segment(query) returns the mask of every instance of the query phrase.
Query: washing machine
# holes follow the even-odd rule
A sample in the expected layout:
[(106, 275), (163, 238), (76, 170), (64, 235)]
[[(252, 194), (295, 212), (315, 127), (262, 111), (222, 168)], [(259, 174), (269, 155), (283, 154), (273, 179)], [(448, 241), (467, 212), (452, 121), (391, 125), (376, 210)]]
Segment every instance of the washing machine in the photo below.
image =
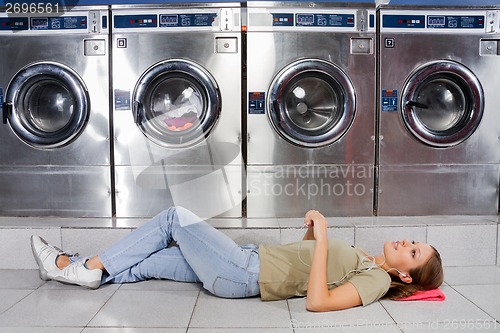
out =
[(499, 7), (427, 7), (399, 6), (395, 3), (380, 7), (379, 13), (380, 31), (380, 66), (379, 81), (380, 105), (378, 214), (383, 215), (480, 214), (498, 214), (499, 167), (500, 157), (500, 134), (498, 106), (500, 102), (498, 69), (500, 65), (500, 26)]
[(109, 118), (109, 87), (108, 10), (106, 6), (68, 8), (47, 5), (25, 13), (7, 7), (0, 15), (0, 100), (2, 106), (2, 121), (0, 128), (0, 215), (8, 216), (111, 217), (112, 211)]
[(247, 218), (300, 217), (309, 209), (317, 209), (330, 216), (346, 216), (373, 215), (374, 164), (375, 160), (376, 56), (375, 8), (373, 3), (317, 3), (279, 2), (248, 2), (247, 39), (247, 107), (246, 111), (247, 141)]
[(241, 109), (241, 11), (239, 3), (200, 3), (196, 4), (175, 4), (160, 6), (112, 6), (113, 28), (112, 39), (114, 151), (114, 164), (116, 211), (116, 217), (139, 217), (152, 216), (172, 205), (178, 205), (188, 208), (204, 218), (219, 217), (241, 217), (243, 196), (242, 187), (244, 168), (242, 156)]

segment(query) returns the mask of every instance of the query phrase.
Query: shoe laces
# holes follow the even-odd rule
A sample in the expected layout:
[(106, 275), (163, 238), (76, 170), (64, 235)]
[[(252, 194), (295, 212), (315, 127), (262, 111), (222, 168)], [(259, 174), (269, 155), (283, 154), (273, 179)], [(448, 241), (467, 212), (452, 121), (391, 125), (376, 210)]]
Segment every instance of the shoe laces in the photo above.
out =
[(80, 255), (80, 254), (76, 252), (77, 253), (72, 253), (72, 251), (64, 251), (58, 247), (51, 244), (47, 243), (47, 246), (57, 251), (58, 251), (58, 255), (64, 255), (70, 257), (79, 257)]

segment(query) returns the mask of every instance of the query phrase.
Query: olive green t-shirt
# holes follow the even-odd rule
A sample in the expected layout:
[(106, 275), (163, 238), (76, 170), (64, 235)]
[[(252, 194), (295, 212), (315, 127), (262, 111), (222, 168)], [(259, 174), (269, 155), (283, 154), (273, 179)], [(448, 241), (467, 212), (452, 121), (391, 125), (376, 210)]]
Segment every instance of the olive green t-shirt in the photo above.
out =
[[(259, 245), (260, 268), (259, 283), (262, 301), (274, 300), (279, 300), (297, 296), (306, 296), (311, 262), (314, 250), (315, 240), (304, 240), (286, 245)], [(330, 290), (345, 283), (351, 282), (357, 290), (364, 306), (376, 301), (382, 297), (388, 290), (391, 282), (390, 274), (378, 267), (367, 269), (373, 265), (366, 259), (366, 255), (360, 250), (355, 248), (340, 240), (330, 239), (328, 246), (327, 278)]]

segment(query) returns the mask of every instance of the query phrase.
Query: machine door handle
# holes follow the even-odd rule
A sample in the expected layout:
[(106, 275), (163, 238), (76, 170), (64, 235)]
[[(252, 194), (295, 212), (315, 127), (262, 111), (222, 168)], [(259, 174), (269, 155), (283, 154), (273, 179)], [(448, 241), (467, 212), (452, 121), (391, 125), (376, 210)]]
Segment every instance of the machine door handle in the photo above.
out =
[(277, 117), (279, 122), (281, 122), (280, 108), (279, 103), (277, 100), (274, 100), (272, 103), (274, 111)]
[(8, 117), (9, 117), (12, 112), (12, 105), (13, 104), (4, 102), (2, 106), (2, 114), (3, 124), (7, 124)]
[(141, 114), (143, 111), (143, 104), (139, 101), (134, 101), (133, 114), (134, 122), (137, 124), (139, 124), (141, 118)]
[(411, 107), (415, 107), (425, 109), (429, 109), (429, 106), (424, 104), (413, 101), (407, 101), (406, 104), (406, 106)]

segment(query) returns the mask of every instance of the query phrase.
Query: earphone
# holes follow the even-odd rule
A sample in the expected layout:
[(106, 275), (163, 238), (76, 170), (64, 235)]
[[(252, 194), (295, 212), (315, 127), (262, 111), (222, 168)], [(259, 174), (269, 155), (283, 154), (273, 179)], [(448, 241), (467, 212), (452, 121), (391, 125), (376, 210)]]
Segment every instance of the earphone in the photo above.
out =
[(404, 277), (407, 277), (407, 274), (404, 273), (395, 268), (391, 268), (386, 271), (387, 272), (388, 272), (392, 270), (396, 270), (398, 273)]

